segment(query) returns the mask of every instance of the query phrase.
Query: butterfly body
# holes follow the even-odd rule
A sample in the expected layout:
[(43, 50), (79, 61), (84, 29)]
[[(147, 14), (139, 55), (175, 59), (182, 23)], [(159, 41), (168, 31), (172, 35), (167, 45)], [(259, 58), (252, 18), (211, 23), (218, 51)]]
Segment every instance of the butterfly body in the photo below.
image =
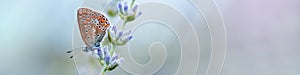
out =
[(77, 19), (80, 32), (82, 39), (86, 46), (83, 50), (86, 52), (88, 51), (92, 51), (99, 47), (102, 40), (106, 33), (107, 28), (110, 26), (108, 19), (102, 14), (90, 9), (86, 8), (79, 8), (77, 12)]

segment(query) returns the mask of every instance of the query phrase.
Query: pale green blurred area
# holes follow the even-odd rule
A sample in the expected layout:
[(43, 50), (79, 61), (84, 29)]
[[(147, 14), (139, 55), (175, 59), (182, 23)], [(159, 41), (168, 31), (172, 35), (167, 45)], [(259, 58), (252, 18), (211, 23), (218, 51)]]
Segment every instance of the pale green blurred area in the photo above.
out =
[(77, 72), (74, 65), (73, 60), (69, 60), (65, 61), (68, 56), (65, 52), (66, 50), (71, 49), (72, 45), (72, 28), (74, 24), (76, 10), (81, 3), (82, 0), (2, 0), (0, 4), (0, 51), (0, 75), (73, 75), (77, 74)]

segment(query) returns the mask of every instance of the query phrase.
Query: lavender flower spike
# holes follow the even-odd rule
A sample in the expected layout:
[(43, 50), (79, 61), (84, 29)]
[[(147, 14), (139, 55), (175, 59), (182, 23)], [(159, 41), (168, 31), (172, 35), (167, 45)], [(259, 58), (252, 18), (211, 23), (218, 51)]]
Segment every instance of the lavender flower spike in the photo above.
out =
[(109, 52), (107, 47), (106, 45), (103, 49), (104, 56), (109, 55)]
[(123, 31), (120, 31), (117, 35), (116, 40), (117, 40), (123, 35)]
[(111, 61), (115, 61), (118, 57), (119, 59), (119, 55), (115, 54), (112, 56), (112, 57)]
[(117, 64), (122, 64), (124, 62), (124, 58), (120, 58), (116, 60)]
[(122, 35), (126, 36), (131, 35), (132, 30), (130, 30), (126, 32)]
[(107, 65), (109, 65), (111, 60), (111, 59), (110, 55), (105, 55), (105, 56), (104, 60)]
[(126, 12), (128, 9), (128, 5), (124, 5), (124, 11)]
[(118, 5), (118, 8), (121, 13), (122, 15), (123, 13), (122, 4), (120, 2)]
[(118, 5), (119, 10), (120, 9), (122, 9), (122, 4), (120, 2)]
[(134, 7), (132, 9), (133, 12), (137, 12), (136, 11), (138, 7), (138, 5), (134, 5)]
[(113, 30), (115, 34), (117, 31), (117, 29), (115, 25), (113, 26), (112, 27), (112, 32)]
[(102, 51), (100, 46), (97, 50), (98, 53), (97, 54), (102, 61), (104, 57), (103, 53), (103, 49)]
[(124, 43), (126, 43), (134, 37), (131, 35), (130, 35), (121, 41)]
[(138, 16), (142, 15), (142, 12), (140, 10), (136, 16), (136, 17), (140, 17)]
[(128, 5), (124, 5), (124, 10), (123, 8), (124, 12), (124, 15), (128, 15), (129, 11), (128, 13)]

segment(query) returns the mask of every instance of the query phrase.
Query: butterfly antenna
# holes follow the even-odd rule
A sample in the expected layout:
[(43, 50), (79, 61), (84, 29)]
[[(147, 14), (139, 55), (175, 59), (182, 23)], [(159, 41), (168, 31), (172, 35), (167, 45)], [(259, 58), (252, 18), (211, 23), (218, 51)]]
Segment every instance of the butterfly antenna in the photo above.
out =
[(73, 58), (81, 49), (82, 48), (84, 47), (80, 47), (75, 49), (69, 50), (65, 53), (69, 53), (76, 52), (69, 57), (69, 58)]
[(65, 59), (65, 62), (73, 58), (76, 54), (80, 52), (80, 48), (83, 48), (81, 47), (79, 48), (78, 48), (71, 50), (67, 51), (67, 53), (76, 52), (69, 57)]
[(77, 50), (76, 51), (73, 55), (72, 55), (68, 58), (72, 58), (79, 52), (81, 51)]
[(73, 53), (71, 52), (76, 51), (80, 49), (80, 48), (84, 48), (82, 47), (80, 47), (75, 49), (69, 50), (65, 53)]

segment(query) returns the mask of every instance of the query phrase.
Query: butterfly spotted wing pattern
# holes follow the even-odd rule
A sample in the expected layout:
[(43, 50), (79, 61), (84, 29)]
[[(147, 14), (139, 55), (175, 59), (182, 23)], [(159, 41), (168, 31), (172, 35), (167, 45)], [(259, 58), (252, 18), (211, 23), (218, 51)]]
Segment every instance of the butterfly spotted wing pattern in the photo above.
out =
[(79, 8), (77, 12), (77, 18), (80, 31), (82, 39), (87, 46), (88, 47), (97, 47), (101, 44), (99, 44), (105, 35), (106, 31), (106, 30), (109, 26), (110, 25), (107, 18), (102, 14), (87, 8)]

